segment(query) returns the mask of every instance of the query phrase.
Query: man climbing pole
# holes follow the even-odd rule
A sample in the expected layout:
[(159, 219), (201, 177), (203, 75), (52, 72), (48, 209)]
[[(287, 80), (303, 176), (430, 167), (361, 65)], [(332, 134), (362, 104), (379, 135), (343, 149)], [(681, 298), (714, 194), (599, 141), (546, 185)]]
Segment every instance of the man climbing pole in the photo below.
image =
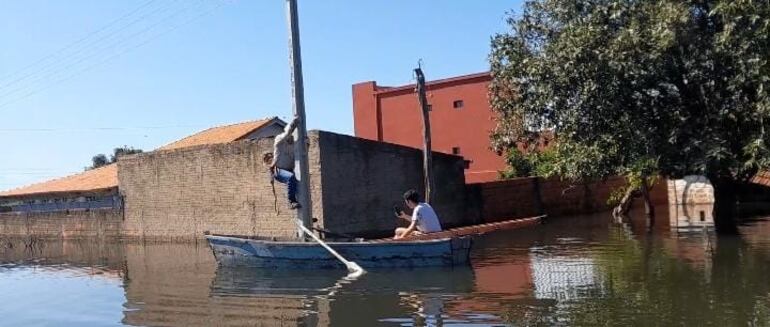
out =
[(297, 201), (297, 181), (294, 171), (295, 166), (294, 151), (294, 139), (292, 134), (299, 121), (299, 117), (295, 116), (293, 120), (285, 127), (283, 132), (275, 137), (273, 153), (265, 153), (263, 156), (263, 162), (268, 166), (268, 170), (270, 174), (270, 183), (272, 184), (276, 181), (287, 185), (287, 193), (290, 209), (296, 209), (302, 206)]

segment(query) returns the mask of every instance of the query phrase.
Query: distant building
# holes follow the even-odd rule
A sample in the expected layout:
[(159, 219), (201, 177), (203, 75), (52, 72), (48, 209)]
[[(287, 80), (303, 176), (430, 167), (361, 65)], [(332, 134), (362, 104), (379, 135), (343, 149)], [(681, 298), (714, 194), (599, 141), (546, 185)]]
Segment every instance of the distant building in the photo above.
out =
[[(494, 115), (488, 101), (488, 88), (491, 78), (489, 72), (480, 73), (426, 82), (427, 97), (429, 103), (433, 151), (464, 156), (467, 161), (465, 176), (467, 183), (491, 181), (498, 179), (498, 172), (506, 168), (504, 158), (495, 153), (490, 146), (490, 134), (494, 127)], [(355, 132), (355, 136), (368, 139), (393, 143), (418, 148), (423, 147), (422, 124), (422, 116), (415, 91), (415, 85), (408, 85), (392, 87), (379, 86), (373, 81), (354, 84), (352, 88)]]
[[(48, 212), (68, 210), (79, 210), (103, 208), (119, 208), (122, 204), (118, 187), (118, 165), (113, 163), (108, 165), (73, 175), (42, 182), (6, 191), (0, 192), (0, 212)], [(196, 146), (227, 143), (243, 140), (254, 140), (267, 137), (273, 137), (281, 132), (286, 123), (277, 118), (264, 119), (211, 128), (166, 145), (156, 150), (170, 150)]]

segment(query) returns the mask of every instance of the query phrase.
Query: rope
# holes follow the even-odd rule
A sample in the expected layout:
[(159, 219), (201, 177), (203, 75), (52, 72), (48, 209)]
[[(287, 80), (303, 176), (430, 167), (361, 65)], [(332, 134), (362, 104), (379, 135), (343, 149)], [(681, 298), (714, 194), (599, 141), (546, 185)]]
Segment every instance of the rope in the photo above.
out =
[(278, 203), (277, 198), (274, 181), (272, 180), (271, 179), (272, 192), (274, 199), (274, 208), (276, 215), (279, 215), (280, 213), (278, 209)]

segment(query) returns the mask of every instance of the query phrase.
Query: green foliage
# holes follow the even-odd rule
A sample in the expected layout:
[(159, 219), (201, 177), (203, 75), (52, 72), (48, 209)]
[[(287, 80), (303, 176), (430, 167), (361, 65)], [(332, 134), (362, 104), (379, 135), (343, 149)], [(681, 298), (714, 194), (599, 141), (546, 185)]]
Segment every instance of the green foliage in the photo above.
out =
[(109, 160), (107, 159), (106, 155), (102, 154), (98, 154), (92, 157), (92, 165), (89, 167), (85, 170), (98, 168), (106, 165), (109, 164)]
[[(491, 138), (497, 150), (513, 150), (517, 144), (537, 145), (537, 132), (545, 127), (551, 129), (557, 140), (546, 171), (573, 180), (597, 179), (614, 175), (660, 174), (675, 177), (691, 174), (700, 174), (719, 179), (746, 180), (758, 170), (770, 167), (769, 137), (766, 132), (770, 117), (770, 2), (743, 0), (688, 1), (606, 0), (570, 1), (564, 0), (533, 0), (525, 2), (522, 14), (509, 16), (510, 31), (493, 37), (490, 58), (493, 80), (490, 86), (491, 104), (498, 117), (497, 126)], [(520, 163), (518, 157), (508, 163)]]
[(615, 190), (611, 193), (607, 200), (607, 204), (610, 206), (615, 206), (621, 203), (622, 199), (628, 190), (639, 190), (645, 184), (643, 179), (646, 179), (646, 184), (649, 188), (657, 181), (658, 177), (656, 171), (657, 163), (651, 160), (643, 160), (633, 164), (624, 171), (621, 171), (621, 175), (625, 175), (627, 183), (626, 187)]
[(557, 159), (555, 152), (551, 150), (546, 150), (538, 152), (532, 152), (525, 154), (517, 150), (512, 150), (507, 153), (506, 158), (506, 162), (508, 166), (507, 170), (500, 172), (500, 177), (506, 179), (520, 177), (528, 177), (532, 176), (547, 177), (553, 176), (556, 163), (553, 161)]
[(508, 169), (500, 172), (500, 178), (507, 179), (521, 177), (527, 177), (532, 176), (532, 164), (529, 159), (526, 155), (517, 150), (511, 150), (506, 156), (506, 161)]
[(98, 154), (92, 157), (92, 165), (84, 169), (87, 170), (98, 168), (112, 163), (116, 163), (120, 156), (134, 154), (143, 152), (143, 150), (134, 148), (132, 147), (124, 146), (122, 147), (114, 148), (113, 154), (110, 156), (109, 161), (105, 154)]
[(110, 158), (110, 162), (112, 163), (117, 162), (117, 161), (120, 156), (134, 154), (141, 153), (144, 151), (140, 149), (134, 149), (133, 147), (123, 146), (124, 147), (115, 148), (113, 153)]

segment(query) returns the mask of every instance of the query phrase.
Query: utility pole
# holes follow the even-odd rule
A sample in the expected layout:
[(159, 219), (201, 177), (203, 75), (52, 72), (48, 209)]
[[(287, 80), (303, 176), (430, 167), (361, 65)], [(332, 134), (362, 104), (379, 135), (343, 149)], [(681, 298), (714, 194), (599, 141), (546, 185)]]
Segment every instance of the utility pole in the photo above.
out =
[[(298, 216), (304, 225), (308, 230), (312, 230), (312, 206), (309, 182), (310, 182), (307, 149), (308, 144), (304, 98), (299, 29), (298, 22), (297, 5), (296, 0), (286, 0), (287, 8), (287, 14), (289, 33), (289, 55), (291, 71), (292, 99), (293, 113), (300, 119), (294, 135), (295, 141), (294, 147), (296, 164), (295, 174), (298, 181), (298, 200), (301, 206), (297, 211)], [(300, 228), (298, 231), (298, 237), (305, 240), (304, 231)]]
[(418, 98), (422, 113), (424, 146), (423, 147), (423, 160), (425, 192), (424, 196), (426, 204), (431, 202), (432, 190), (434, 185), (433, 178), (432, 152), (431, 143), (431, 135), (429, 115), (429, 107), (427, 100), (425, 86), (425, 79), (420, 66), (414, 70), (417, 78), (417, 88)]

